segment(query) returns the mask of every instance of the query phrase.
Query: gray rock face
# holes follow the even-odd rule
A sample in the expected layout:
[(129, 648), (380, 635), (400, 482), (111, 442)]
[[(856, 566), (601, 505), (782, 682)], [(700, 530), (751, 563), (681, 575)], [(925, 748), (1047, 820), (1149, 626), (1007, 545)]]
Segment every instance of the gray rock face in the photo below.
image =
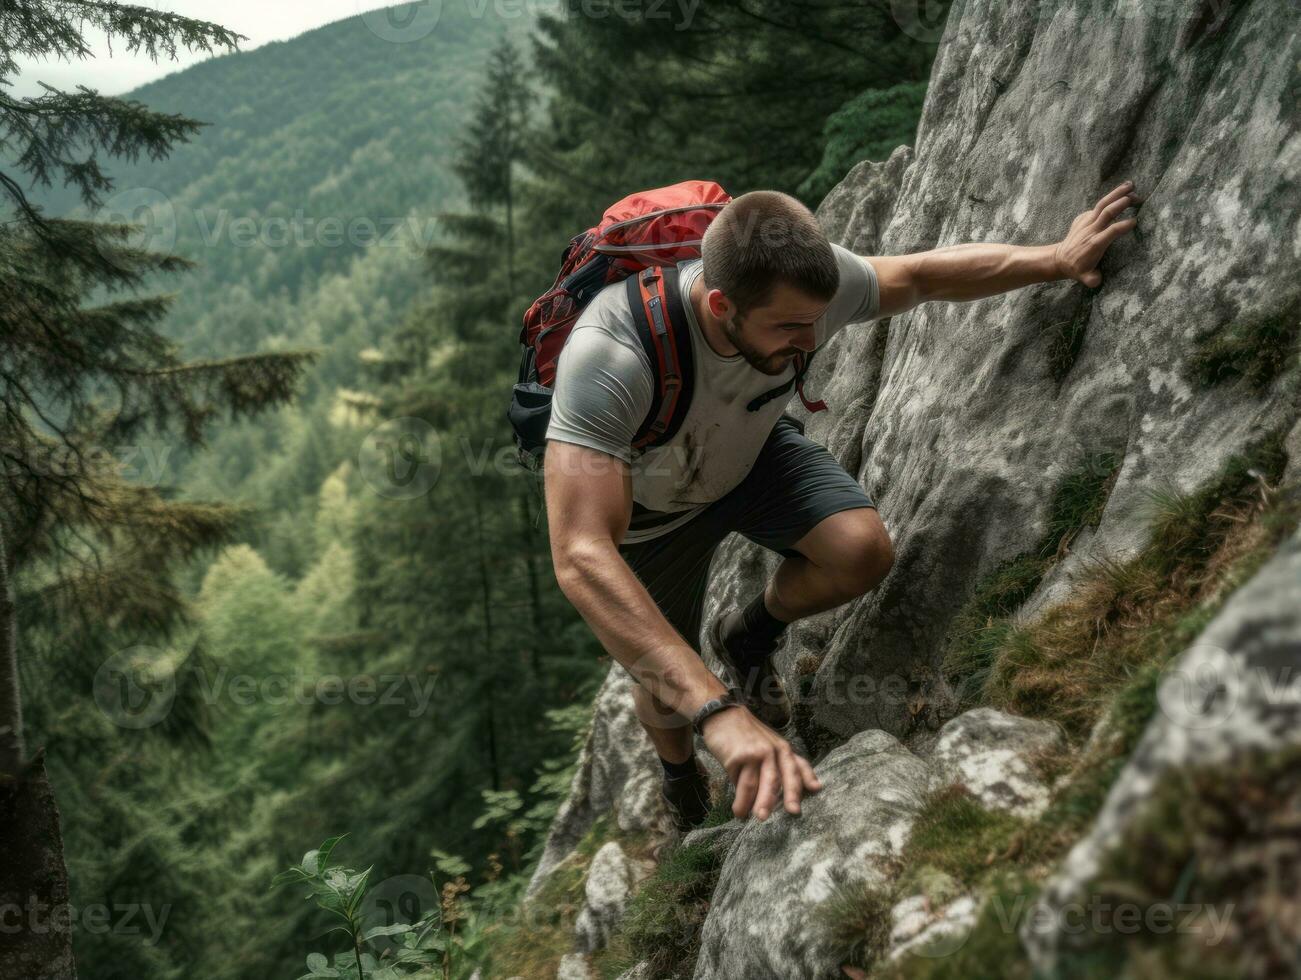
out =
[[(885, 162), (859, 164), (824, 200), (817, 213), (832, 239), (865, 255), (897, 255), (973, 241), (1043, 244), (1061, 238), (1073, 218), (1126, 178), (1145, 196), (1137, 229), (1108, 252), (1097, 291), (1069, 282), (1045, 284), (969, 304), (928, 303), (903, 316), (844, 329), (815, 360), (808, 387), (832, 407), (806, 419), (808, 435), (828, 446), (872, 495), (895, 544), (895, 568), (879, 588), (856, 603), (797, 624), (777, 663), (794, 693), (800, 659), (821, 660), (802, 709), (828, 741), (851, 738), (818, 766), (828, 786), (801, 817), (747, 825), (730, 850), (697, 976), (816, 976), (822, 964), (805, 912), (834, 864), (870, 863), (854, 851), (885, 839), (879, 786), (865, 786), (853, 807), (836, 805), (838, 782), (861, 786), (843, 750), (868, 744), (890, 790), (907, 798), (926, 767), (905, 752), (881, 749), (877, 728), (901, 737), (939, 728), (954, 712), (936, 672), (951, 619), (989, 571), (1032, 547), (1044, 532), (1055, 485), (1104, 451), (1122, 460), (1098, 528), (1080, 533), (1021, 613), (1027, 619), (1064, 598), (1093, 561), (1126, 559), (1145, 544), (1152, 487), (1192, 491), (1216, 475), (1228, 457), (1268, 432), (1291, 432), (1291, 479), (1298, 478), (1298, 387), (1288, 374), (1260, 393), (1239, 382), (1206, 387), (1184, 377), (1198, 339), (1216, 328), (1279, 309), (1301, 282), (1301, 138), (1297, 135), (1298, 49), (1294, 4), (1257, 0), (1100, 4), (1093, 0), (1006, 0), (997, 4), (955, 3), (945, 29), (914, 149), (900, 148)], [(607, 682), (573, 793), (557, 821), (534, 886), (601, 813), (620, 806), (620, 822), (650, 820), (654, 763), (616, 668)], [(778, 558), (736, 538), (716, 557), (705, 617), (752, 597)], [(1166, 727), (1145, 741), (1146, 753), (1182, 759), (1201, 738)], [(1082, 881), (1093, 840), (1063, 874)], [(1022, 788), (1015, 806), (1037, 807), (1039, 796)], [(1247, 705), (1256, 695), (1247, 683), (1236, 688)], [(900, 827), (909, 804), (893, 803)], [(992, 800), (1004, 791), (985, 779)]]
[(591, 980), (594, 975), (586, 957), (579, 953), (571, 953), (562, 957), (557, 971), (556, 980)]
[(793, 816), (780, 809), (764, 821), (748, 821), (728, 852), (703, 930), (694, 980), (733, 980), (737, 977), (830, 977), (839, 975), (839, 962), (825, 943), (816, 907), (837, 885), (860, 879), (885, 884), (891, 873), (889, 861), (902, 848), (931, 776), (926, 765), (885, 732), (862, 732), (827, 755), (818, 768), (824, 789), (803, 801), (801, 815)]
[(1288, 464), (1283, 477), (1283, 484), (1294, 494), (1301, 494), (1301, 420), (1297, 421), (1285, 441), (1285, 450), (1288, 455)]
[(1055, 749), (1065, 744), (1060, 729), (1048, 722), (1014, 716), (989, 708), (967, 711), (944, 725), (930, 759), (936, 774), (935, 785), (961, 784), (987, 807), (1004, 810), (1028, 819), (1037, 816), (1047, 805), (1050, 790), (1032, 764), (1036, 754)]
[(947, 955), (959, 949), (975, 923), (979, 907), (974, 897), (965, 895), (938, 909), (931, 908), (924, 895), (915, 895), (901, 901), (891, 911), (892, 925), (888, 955), (891, 959), (897, 959), (908, 953), (924, 950), (931, 957)]
[(531, 897), (557, 863), (572, 851), (599, 816), (612, 811), (616, 813), (619, 827), (625, 831), (650, 828), (663, 812), (657, 793), (661, 772), (654, 750), (637, 720), (631, 696), (631, 679), (617, 664), (613, 666), (595, 700), (592, 729), (580, 755), (578, 766), (568, 797), (553, 822), (542, 857), (526, 892)]
[(585, 887), (585, 903), (576, 921), (576, 931), (579, 951), (590, 953), (605, 948), (611, 935), (622, 917), (629, 899), (646, 870), (628, 858), (617, 843), (609, 842), (598, 850), (589, 867)]
[(1089, 886), (1134, 819), (1139, 816), (1161, 778), (1170, 771), (1195, 766), (1233, 765), (1233, 760), (1248, 748), (1280, 749), (1301, 744), (1301, 535), (1299, 531), (1260, 572), (1234, 595), (1195, 643), (1178, 658), (1158, 689), (1159, 711), (1112, 789), (1092, 831), (1073, 848), (1056, 876), (1046, 885), (1035, 911), (1024, 919), (1020, 935), (1038, 967), (1048, 972), (1061, 949), (1080, 935), (1072, 920), (1063, 928), (1065, 910), (1086, 902)]
[[(1115, 452), (1124, 460), (1098, 530), (1078, 540), (1033, 600), (1041, 606), (1061, 598), (1085, 561), (1128, 555), (1144, 543), (1148, 487), (1165, 483), (1187, 491), (1210, 479), (1229, 455), (1266, 431), (1290, 428), (1297, 415), (1296, 395), (1281, 380), (1262, 395), (1239, 383), (1203, 389), (1181, 375), (1198, 336), (1238, 318), (1272, 309), (1301, 279), (1297, 176), (1301, 143), (1296, 134), (1296, 11), (1272, 0), (1137, 5), (1126, 15), (1091, 0), (1009, 0), (998, 4), (955, 3), (945, 30), (914, 152), (856, 167), (822, 204), (818, 214), (835, 238), (864, 254), (899, 254), (971, 241), (1040, 244), (1060, 239), (1073, 217), (1127, 177), (1146, 195), (1137, 230), (1112, 248), (1102, 265), (1104, 284), (1096, 292), (1071, 282), (1045, 284), (970, 304), (929, 303), (890, 321), (847, 328), (815, 362), (809, 386), (832, 406), (808, 420), (808, 434), (830, 447), (872, 493), (896, 546), (892, 575), (874, 593), (833, 615), (828, 652), (815, 685), (816, 721), (842, 736), (871, 726), (902, 734), (918, 720), (896, 692), (922, 685), (923, 700), (939, 705), (943, 695), (927, 686), (951, 618), (984, 573), (1030, 547), (1042, 533), (1054, 484), (1092, 452)], [(876, 686), (846, 698), (849, 683), (864, 677)]]
[(744, 821), (734, 818), (726, 823), (711, 827), (704, 827), (691, 831), (682, 839), (682, 846), (707, 846), (715, 853), (727, 854), (746, 825)]

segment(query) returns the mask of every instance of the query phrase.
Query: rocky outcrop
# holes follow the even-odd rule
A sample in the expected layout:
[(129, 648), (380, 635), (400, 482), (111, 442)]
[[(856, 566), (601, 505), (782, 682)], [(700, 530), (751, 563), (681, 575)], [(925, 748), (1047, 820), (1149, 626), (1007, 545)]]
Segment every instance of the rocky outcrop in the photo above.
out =
[(890, 959), (898, 959), (909, 953), (925, 950), (926, 955), (932, 957), (947, 955), (961, 946), (975, 922), (978, 910), (978, 902), (973, 896), (964, 895), (938, 908), (933, 907), (926, 896), (920, 894), (907, 897), (892, 908), (888, 955)]
[(586, 956), (580, 953), (572, 953), (562, 956), (557, 972), (556, 980), (593, 980), (594, 975)]
[[(927, 303), (908, 314), (846, 329), (817, 357), (807, 386), (832, 407), (807, 419), (807, 434), (828, 446), (872, 495), (895, 544), (895, 567), (879, 588), (856, 603), (797, 624), (778, 662), (796, 699), (798, 728), (827, 786), (796, 819), (780, 813), (709, 836), (727, 854), (695, 976), (814, 976), (833, 968), (809, 923), (811, 900), (833, 881), (832, 869), (869, 876), (873, 855), (890, 853), (925, 785), (957, 779), (987, 805), (1032, 817), (1047, 799), (1031, 764), (1034, 751), (1051, 751), (1058, 734), (1046, 725), (976, 712), (959, 717), (937, 670), (954, 616), (990, 572), (1043, 539), (1056, 486), (1105, 455), (1119, 460), (1099, 522), (1075, 535), (1018, 614), (1024, 623), (1067, 598), (1085, 570), (1134, 556), (1148, 541), (1153, 489), (1191, 492), (1214, 478), (1229, 457), (1269, 434), (1284, 435), (1291, 462), (1284, 479), (1301, 486), (1301, 387), (1294, 362), (1261, 383), (1198, 377), (1192, 366), (1206, 339), (1263, 316), (1296, 321), (1301, 277), (1301, 137), (1297, 134), (1298, 35), (1291, 5), (1261, 0), (1136, 5), (1077, 0), (1014, 0), (995, 4), (953, 3), (914, 147), (854, 168), (817, 211), (831, 238), (863, 254), (896, 255), (972, 241), (1042, 244), (1059, 238), (1076, 215), (1126, 178), (1144, 198), (1136, 230), (1107, 253), (1098, 290), (1059, 281), (968, 304)], [(1256, 739), (1287, 743), (1301, 716), (1286, 699), (1265, 711), (1268, 670), (1301, 670), (1301, 634), (1280, 609), (1300, 607), (1294, 544), (1248, 588), (1179, 662), (1186, 669), (1229, 671), (1236, 716), (1214, 730), (1158, 717), (1099, 820), (1044, 895), (1045, 909), (1057, 908), (1085, 885), (1157, 773)], [(553, 864), (605, 808), (636, 824), (652, 811), (642, 779), (657, 777), (615, 667), (602, 694), (583, 765), (543, 860)], [(753, 596), (779, 559), (737, 538), (716, 557), (705, 617)], [(971, 903), (932, 907), (907, 896), (893, 915), (894, 952), (970, 922)], [(1025, 935), (1041, 964), (1053, 961), (1061, 936)], [(931, 769), (896, 740), (930, 753)]]
[(570, 793), (553, 822), (543, 854), (526, 891), (530, 898), (553, 868), (568, 855), (602, 814), (614, 812), (620, 829), (627, 831), (647, 829), (663, 814), (659, 793), (660, 769), (654, 751), (637, 720), (631, 696), (631, 678), (616, 663), (595, 698), (591, 730), (581, 752)]
[[(974, 240), (1037, 244), (1060, 238), (1074, 216), (1127, 177), (1146, 198), (1136, 231), (1108, 252), (1099, 291), (1070, 282), (1041, 285), (971, 304), (929, 303), (891, 321), (879, 372), (866, 345), (873, 328), (848, 328), (829, 347), (839, 353), (815, 362), (811, 390), (825, 392), (832, 411), (811, 416), (807, 431), (857, 468), (894, 539), (896, 560), (891, 576), (869, 597), (838, 613), (813, 694), (818, 722), (841, 734), (876, 726), (900, 734), (916, 719), (895, 697), (835, 698), (853, 678), (895, 679), (921, 701), (944, 701), (930, 681), (947, 624), (981, 575), (1030, 546), (1041, 534), (1055, 482), (1091, 453), (1113, 452), (1123, 460), (1099, 528), (1078, 539), (1031, 604), (1056, 602), (1087, 562), (1132, 554), (1144, 541), (1149, 489), (1162, 484), (1190, 491), (1218, 471), (1228, 456), (1265, 432), (1290, 428), (1298, 414), (1297, 391), (1282, 379), (1262, 392), (1242, 384), (1202, 387), (1184, 375), (1197, 338), (1286, 302), (1300, 277), (1297, 172), (1301, 151), (1295, 111), (1297, 40), (1294, 10), (1268, 0), (1152, 5), (1124, 15), (1088, 0), (1011, 0), (997, 5), (955, 3), (938, 54), (911, 164), (902, 152), (885, 163), (859, 165), (818, 211), (838, 239), (870, 254), (899, 254)], [(897, 177), (898, 193), (884, 221), (889, 186)]]
[(1058, 874), (1044, 889), (1036, 911), (1025, 919), (1020, 935), (1039, 968), (1049, 973), (1063, 948), (1098, 940), (1096, 930), (1081, 930), (1067, 915), (1089, 907), (1089, 892), (1105, 860), (1120, 846), (1128, 829), (1140, 818), (1167, 774), (1212, 766), (1235, 767), (1252, 750), (1279, 752), (1301, 746), (1301, 535), (1299, 531), (1251, 581), (1240, 589), (1198, 639), (1169, 669), (1157, 693), (1160, 709), (1110, 793), (1092, 831), (1074, 847)]
[(611, 841), (602, 846), (596, 853), (588, 870), (584, 888), (585, 903), (577, 919), (575, 928), (580, 951), (590, 953), (604, 948), (623, 915), (634, 889), (647, 870), (627, 856), (618, 843)]
[(859, 734), (828, 755), (818, 768), (825, 789), (803, 801), (801, 814), (793, 816), (780, 809), (764, 821), (749, 820), (737, 836), (722, 867), (702, 936), (694, 980), (731, 980), (736, 977), (819, 977), (836, 973), (840, 962), (823, 941), (825, 930), (814, 909), (837, 888), (858, 880), (883, 885), (891, 877), (891, 860), (902, 847), (931, 777), (926, 765), (885, 732), (871, 731)]
[(1035, 766), (1036, 758), (1064, 747), (1062, 732), (1052, 723), (1013, 716), (990, 708), (979, 708), (964, 713), (946, 724), (930, 757), (937, 785), (960, 784), (988, 808), (1005, 810), (1028, 819), (1040, 814), (1048, 802), (1049, 788)]

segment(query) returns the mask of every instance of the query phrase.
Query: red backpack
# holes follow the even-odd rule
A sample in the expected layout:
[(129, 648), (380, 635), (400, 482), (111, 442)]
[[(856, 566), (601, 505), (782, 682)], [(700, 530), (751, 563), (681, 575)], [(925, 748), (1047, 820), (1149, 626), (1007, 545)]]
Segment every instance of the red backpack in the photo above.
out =
[[(636, 451), (669, 441), (676, 432), (689, 407), (694, 379), (691, 335), (678, 284), (676, 263), (700, 256), (700, 244), (707, 226), (731, 198), (716, 182), (692, 180), (629, 195), (608, 208), (599, 224), (574, 237), (563, 252), (560, 270), (552, 287), (527, 309), (519, 337), (523, 349), (519, 376), (507, 411), (522, 462), (532, 467), (539, 463), (543, 452), (559, 355), (578, 317), (591, 299), (607, 285), (625, 280), (629, 304), (650, 363), (656, 367), (657, 383), (651, 407), (631, 445)], [(801, 381), (809, 356), (797, 364), (797, 379), (753, 400), (752, 410)]]

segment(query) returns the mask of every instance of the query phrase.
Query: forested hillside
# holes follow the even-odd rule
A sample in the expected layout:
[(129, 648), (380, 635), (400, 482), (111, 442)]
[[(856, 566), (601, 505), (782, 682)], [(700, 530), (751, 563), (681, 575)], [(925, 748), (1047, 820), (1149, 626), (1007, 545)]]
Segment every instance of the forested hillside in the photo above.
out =
[[(570, 777), (607, 659), (553, 583), (537, 480), (511, 461), (503, 410), (516, 367), (519, 314), (551, 282), (563, 244), (626, 192), (689, 178), (717, 179), (734, 194), (762, 186), (790, 191), (814, 205), (844, 167), (912, 138), (935, 45), (902, 31), (884, 2), (851, 9), (703, 3), (688, 16), (630, 18), (589, 4), (531, 19), (449, 1), (428, 33), (397, 37), (367, 14), (245, 53), (223, 55), (130, 93), (131, 100), (210, 123), (163, 158), (129, 163), (100, 154), (116, 185), (89, 217), (141, 223), (140, 245), (197, 261), (194, 271), (153, 277), (151, 286), (176, 296), (159, 329), (191, 357), (313, 349), (319, 354), (291, 404), (251, 419), (206, 418), (204, 450), (162, 433), (107, 447), (131, 478), (174, 500), (236, 502), (248, 508), (226, 547), (206, 549), (173, 577), (188, 601), (179, 622), (162, 632), (108, 616), (71, 635), (50, 617), (21, 617), (18, 637), (29, 741), (44, 746), (62, 824), (74, 907), (137, 908), (139, 928), (73, 929), (80, 977), (294, 977), (322, 954), (344, 971), (348, 941), (325, 933), (331, 918), (291, 889), (268, 890), (274, 875), (328, 838), (345, 833), (334, 860), (371, 870), (367, 921), (409, 921), (442, 904), (448, 976), (468, 976), (490, 947), (480, 937), (525, 887)], [(35, 611), (56, 564), (47, 558), (16, 574), (18, 607)], [(51, 213), (80, 214), (70, 191), (34, 189)]]

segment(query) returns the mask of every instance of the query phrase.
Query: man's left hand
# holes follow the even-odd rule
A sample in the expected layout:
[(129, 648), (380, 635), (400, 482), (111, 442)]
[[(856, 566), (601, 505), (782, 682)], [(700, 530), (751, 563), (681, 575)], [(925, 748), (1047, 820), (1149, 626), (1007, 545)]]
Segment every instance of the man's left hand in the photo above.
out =
[(1055, 255), (1062, 277), (1074, 279), (1091, 288), (1097, 288), (1102, 282), (1102, 275), (1097, 269), (1102, 257), (1113, 242), (1136, 226), (1137, 218), (1115, 220), (1129, 207), (1141, 204), (1142, 200), (1135, 192), (1133, 181), (1127, 181), (1099, 200), (1094, 208), (1079, 215), (1074, 221), (1066, 237), (1056, 246)]

